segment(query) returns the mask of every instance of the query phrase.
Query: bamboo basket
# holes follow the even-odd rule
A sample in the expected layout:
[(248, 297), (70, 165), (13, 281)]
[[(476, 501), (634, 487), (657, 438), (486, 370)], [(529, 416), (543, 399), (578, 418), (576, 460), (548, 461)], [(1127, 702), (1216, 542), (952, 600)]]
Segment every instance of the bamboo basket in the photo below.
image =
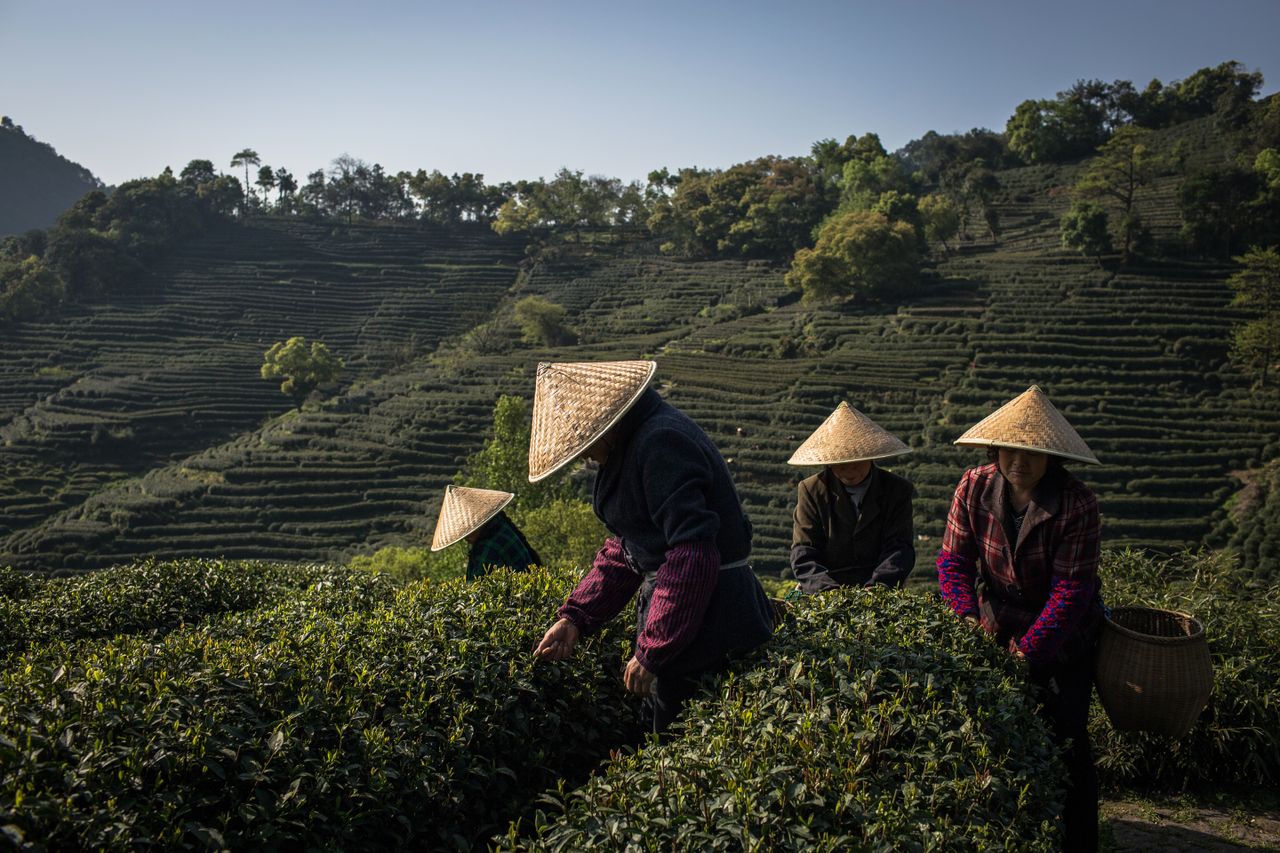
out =
[(1116, 607), (1105, 621), (1099, 641), (1096, 671), (1096, 685), (1100, 700), (1114, 727), (1122, 731), (1140, 730), (1180, 738), (1190, 731), (1210, 697), (1213, 681), (1212, 664), (1203, 625), (1187, 614), (1142, 607)]

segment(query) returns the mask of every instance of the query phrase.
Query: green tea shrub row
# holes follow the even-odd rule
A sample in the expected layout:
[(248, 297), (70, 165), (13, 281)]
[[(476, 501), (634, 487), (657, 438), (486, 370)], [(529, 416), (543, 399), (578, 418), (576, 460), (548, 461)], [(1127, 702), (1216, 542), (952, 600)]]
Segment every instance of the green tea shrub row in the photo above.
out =
[(1249, 577), (1235, 566), (1233, 557), (1227, 553), (1177, 556), (1160, 560), (1129, 551), (1110, 553), (1104, 559), (1104, 596), (1110, 606), (1134, 605), (1156, 607), (1190, 614), (1203, 624), (1214, 663), (1214, 692), (1192, 731), (1180, 740), (1142, 733), (1120, 733), (1112, 728), (1096, 702), (1090, 729), (1101, 774), (1112, 783), (1185, 787), (1197, 783), (1276, 784), (1280, 779), (1280, 614), (1280, 603), (1266, 587), (1247, 583)]
[(580, 789), (547, 796), (551, 814), (539, 812), (524, 834), (515, 826), (504, 843), (514, 850), (818, 850), (1057, 849), (1055, 816), (1061, 804), (1062, 767), (1009, 655), (963, 624), (932, 595), (878, 589), (846, 590), (803, 599), (773, 642), (686, 711), (672, 741), (619, 758)]
[(1230, 531), (1230, 544), (1239, 551), (1243, 566), (1255, 577), (1261, 580), (1274, 582), (1280, 574), (1280, 458), (1270, 462), (1247, 474), (1246, 489), (1239, 498), (1232, 501), (1226, 529)]
[(505, 827), (538, 793), (562, 779), (579, 779), (637, 726), (637, 707), (620, 685), (624, 621), (584, 643), (573, 663), (533, 664), (531, 651), (574, 580), (568, 572), (495, 573), (476, 583), (417, 584), (401, 589), (389, 603), (319, 611), (297, 599), (271, 609), (223, 616), (154, 640), (137, 637), (35, 647), (11, 659), (0, 675), (0, 826), (45, 849), (223, 848), (238, 849), (467, 849)]
[(52, 640), (68, 641), (132, 633), (165, 631), (220, 613), (246, 610), (272, 603), (281, 597), (314, 587), (338, 587), (351, 597), (389, 595), (392, 587), (389, 581), (336, 566), (192, 559), (174, 562), (147, 561), (64, 578), (38, 581), (9, 570), (0, 571), (0, 655)]

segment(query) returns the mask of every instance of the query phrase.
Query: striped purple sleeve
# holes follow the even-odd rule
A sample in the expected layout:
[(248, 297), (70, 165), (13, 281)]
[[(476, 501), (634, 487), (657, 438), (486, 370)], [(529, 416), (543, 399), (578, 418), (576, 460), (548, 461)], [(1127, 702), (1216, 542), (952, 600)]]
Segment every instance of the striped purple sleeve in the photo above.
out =
[(640, 586), (642, 577), (626, 565), (621, 541), (612, 537), (607, 539), (596, 555), (591, 569), (577, 585), (556, 615), (572, 621), (584, 636), (595, 632), (621, 612)]
[(976, 618), (979, 612), (976, 595), (976, 569), (972, 561), (945, 550), (940, 550), (936, 563), (940, 591), (944, 599), (956, 614), (962, 617), (972, 616)]
[(1030, 663), (1041, 664), (1053, 662), (1071, 631), (1086, 613), (1096, 591), (1096, 582), (1094, 578), (1069, 578), (1055, 574), (1050, 585), (1050, 593), (1045, 605), (1037, 619), (1018, 642), (1017, 646)]
[(714, 544), (707, 542), (690, 542), (676, 545), (667, 550), (663, 564), (659, 567), (645, 625), (638, 636), (635, 657), (645, 669), (660, 676), (664, 667), (692, 641), (700, 628), (718, 579), (719, 553)]

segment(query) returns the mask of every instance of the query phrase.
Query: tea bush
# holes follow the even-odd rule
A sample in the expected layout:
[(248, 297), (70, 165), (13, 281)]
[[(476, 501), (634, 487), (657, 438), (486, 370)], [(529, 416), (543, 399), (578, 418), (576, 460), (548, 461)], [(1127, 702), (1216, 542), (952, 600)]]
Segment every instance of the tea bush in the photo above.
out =
[(0, 656), (49, 640), (75, 640), (148, 631), (166, 631), (214, 614), (252, 609), (312, 587), (340, 588), (348, 596), (390, 594), (391, 586), (386, 581), (336, 566), (279, 564), (255, 561), (189, 560), (172, 562), (149, 561), (102, 570), (73, 577), (41, 581), (7, 570), (0, 577)]
[(1182, 739), (1114, 730), (1096, 702), (1090, 729), (1102, 778), (1114, 784), (1185, 787), (1197, 783), (1275, 783), (1280, 780), (1280, 606), (1272, 591), (1259, 584), (1250, 584), (1229, 553), (1186, 554), (1157, 560), (1132, 551), (1108, 553), (1103, 560), (1105, 598), (1110, 606), (1130, 605), (1155, 607), (1191, 614), (1203, 624), (1214, 664), (1213, 694), (1192, 731)]
[(28, 574), (20, 572), (8, 567), (0, 566), (0, 601), (5, 599), (20, 600), (27, 598), (38, 588), (39, 580)]
[(557, 850), (605, 849), (634, 850), (1055, 849), (1058, 843), (1054, 817), (1061, 805), (1063, 769), (1010, 656), (964, 625), (931, 596), (880, 588), (844, 590), (800, 600), (773, 642), (687, 710), (671, 741), (619, 758), (580, 789), (547, 796), (552, 815), (540, 811), (524, 835), (514, 826), (502, 844), (508, 849)]
[(466, 545), (460, 545), (440, 552), (432, 552), (429, 548), (420, 546), (388, 546), (380, 549), (371, 555), (358, 555), (349, 560), (352, 569), (379, 574), (396, 583), (403, 584), (421, 580), (439, 582), (465, 577), (467, 557)]
[(531, 651), (574, 579), (567, 572), (494, 573), (475, 583), (414, 584), (398, 591), (392, 601), (321, 612), (295, 600), (264, 611), (228, 615), (151, 640), (139, 637), (34, 646), (13, 658), (0, 674), (0, 823), (9, 835), (48, 849), (121, 849), (141, 846), (317, 849), (466, 848), (504, 828), (539, 792), (561, 779), (580, 779), (608, 750), (636, 731), (637, 707), (620, 686), (624, 621), (585, 643), (573, 663), (533, 664)]
[(596, 552), (609, 534), (594, 512), (590, 504), (584, 501), (569, 499), (556, 499), (545, 504), (513, 513), (512, 518), (519, 526), (544, 562), (549, 565), (568, 564), (590, 566)]

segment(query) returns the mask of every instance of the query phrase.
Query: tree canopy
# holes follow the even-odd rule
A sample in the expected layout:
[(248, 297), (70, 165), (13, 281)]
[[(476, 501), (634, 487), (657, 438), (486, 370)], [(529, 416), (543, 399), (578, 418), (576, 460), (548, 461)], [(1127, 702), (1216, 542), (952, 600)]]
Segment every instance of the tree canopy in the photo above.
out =
[(801, 291), (806, 301), (852, 296), (859, 300), (878, 299), (900, 295), (910, 290), (918, 279), (920, 246), (916, 230), (906, 222), (892, 220), (883, 213), (866, 210), (851, 210), (832, 217), (823, 227), (813, 249), (803, 249), (796, 253), (792, 266), (784, 278), (788, 286)]
[(1154, 129), (1209, 115), (1217, 115), (1233, 127), (1245, 121), (1245, 110), (1264, 84), (1261, 72), (1247, 72), (1239, 61), (1229, 61), (1211, 68), (1201, 68), (1184, 80), (1165, 85), (1154, 79), (1141, 92), (1129, 81), (1078, 80), (1070, 89), (1058, 93), (1055, 99), (1027, 100), (1020, 103), (1005, 127), (1009, 148), (1028, 163), (1062, 162), (1089, 154), (1124, 125)]
[(576, 336), (564, 324), (566, 311), (564, 307), (540, 296), (530, 295), (516, 302), (513, 309), (515, 320), (522, 332), (522, 339), (527, 343), (551, 346), (575, 342)]
[(1234, 293), (1233, 304), (1255, 314), (1255, 319), (1244, 324), (1234, 335), (1232, 356), (1258, 376), (1260, 384), (1265, 388), (1271, 368), (1280, 360), (1280, 252), (1275, 248), (1262, 249), (1256, 247), (1235, 259), (1242, 267), (1227, 280)]
[(1166, 166), (1165, 159), (1152, 151), (1150, 145), (1151, 130), (1131, 125), (1120, 128), (1099, 150), (1076, 185), (1074, 192), (1080, 198), (1105, 199), (1117, 205), (1121, 214), (1120, 233), (1122, 252), (1126, 261), (1130, 258), (1142, 229), (1141, 218), (1135, 204), (1136, 195), (1141, 188), (1151, 183)]
[(260, 374), (263, 379), (281, 379), (280, 390), (292, 397), (296, 407), (300, 406), (312, 392), (337, 378), (344, 366), (342, 359), (333, 355), (324, 343), (314, 341), (309, 345), (304, 337), (294, 336), (283, 342), (277, 342), (265, 352)]

